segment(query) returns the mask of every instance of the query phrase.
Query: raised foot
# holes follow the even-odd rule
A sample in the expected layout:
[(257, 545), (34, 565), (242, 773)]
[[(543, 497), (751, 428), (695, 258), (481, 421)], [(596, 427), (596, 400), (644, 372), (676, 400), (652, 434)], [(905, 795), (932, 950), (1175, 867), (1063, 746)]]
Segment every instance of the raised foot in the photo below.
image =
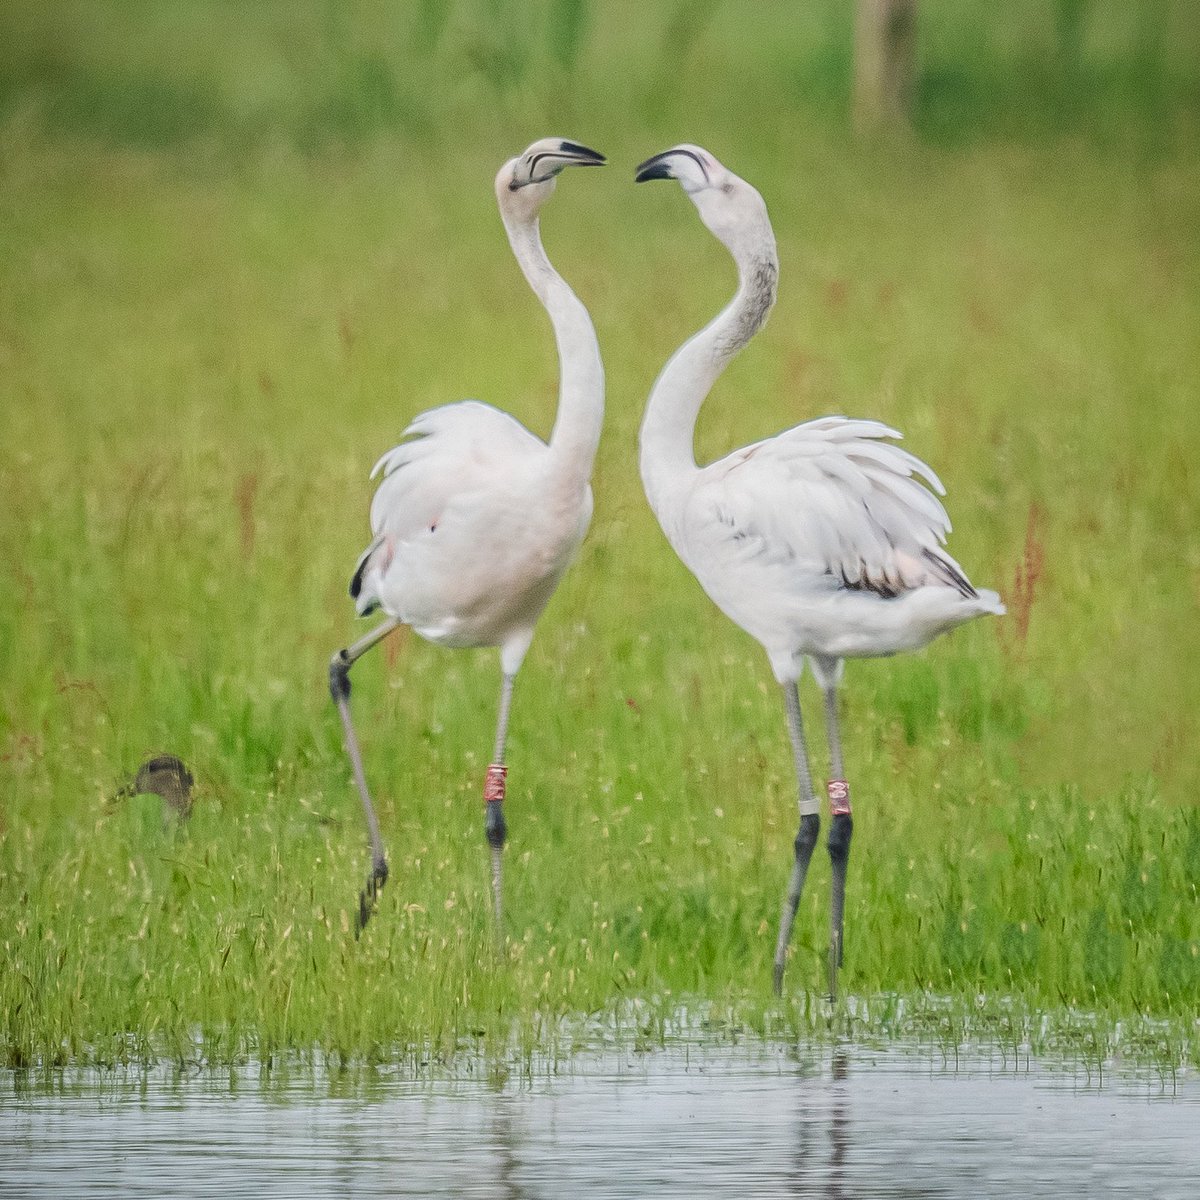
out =
[(375, 863), (359, 898), (359, 909), (354, 935), (358, 937), (366, 926), (376, 906), (378, 895), (390, 875), (386, 860), (380, 860)]

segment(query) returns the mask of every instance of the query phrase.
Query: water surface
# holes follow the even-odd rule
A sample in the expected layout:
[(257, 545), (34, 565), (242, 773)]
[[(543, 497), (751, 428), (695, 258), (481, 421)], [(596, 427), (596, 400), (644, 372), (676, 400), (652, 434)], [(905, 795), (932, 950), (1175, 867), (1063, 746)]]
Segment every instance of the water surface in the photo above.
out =
[(351, 1076), (293, 1071), (288, 1079), (243, 1071), (180, 1079), (168, 1075), (92, 1074), (48, 1089), (29, 1087), (10, 1074), (0, 1082), (0, 1196), (255, 1197), (392, 1196), (539, 1198), (564, 1197), (858, 1197), (1067, 1196), (1194, 1197), (1200, 1193), (1200, 1083), (1193, 1079), (1107, 1078), (1048, 1070), (1031, 1063), (947, 1060), (939, 1053), (770, 1049), (728, 1046), (582, 1056), (562, 1070), (536, 1065), (507, 1077), (423, 1081), (385, 1072)]

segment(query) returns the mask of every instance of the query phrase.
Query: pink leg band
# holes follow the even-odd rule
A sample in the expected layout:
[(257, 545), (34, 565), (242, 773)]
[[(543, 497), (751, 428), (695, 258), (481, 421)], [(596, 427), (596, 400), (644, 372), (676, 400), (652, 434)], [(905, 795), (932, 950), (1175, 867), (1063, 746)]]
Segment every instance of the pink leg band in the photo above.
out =
[(845, 779), (836, 779), (827, 781), (827, 790), (830, 802), (831, 816), (846, 815), (851, 814), (850, 791), (848, 783)]
[(505, 800), (505, 786), (508, 767), (502, 764), (490, 764), (487, 769), (484, 785), (483, 797), (485, 803), (498, 802)]

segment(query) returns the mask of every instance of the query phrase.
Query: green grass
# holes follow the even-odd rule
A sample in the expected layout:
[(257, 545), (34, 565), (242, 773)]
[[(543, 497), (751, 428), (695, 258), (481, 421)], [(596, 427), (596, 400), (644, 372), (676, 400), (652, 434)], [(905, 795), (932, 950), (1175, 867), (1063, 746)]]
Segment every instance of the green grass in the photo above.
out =
[[(984, 121), (926, 95), (921, 138), (891, 149), (850, 144), (837, 111), (845, 49), (817, 12), (783, 42), (748, 32), (729, 3), (621, 25), (583, 6), (506, 7), (546, 31), (503, 70), (481, 50), (511, 27), (484, 4), (389, 33), (376, 8), (311, 7), (293, 26), (279, 6), (232, 30), (202, 5), (137, 6), (139, 38), (89, 18), (93, 5), (20, 8), (0, 136), (0, 641), (0, 1056), (10, 1065), (308, 1053), (355, 1060), (571, 1044), (592, 1013), (653, 1038), (687, 1005), (778, 1036), (833, 1030), (958, 1038), (973, 1030), (1057, 1052), (1200, 1061), (1194, 1018), (1200, 995), (1200, 730), (1200, 559), (1195, 394), (1200, 358), (1200, 175), (1193, 82), (1168, 54), (1161, 85), (1139, 92), (1102, 53), (1109, 25), (1089, 27), (1091, 77), (1115, 78), (1068, 110), (999, 108)], [(855, 1002), (829, 1020), (820, 1001), (829, 869), (820, 855), (800, 911), (785, 1001), (770, 996), (770, 958), (796, 817), (782, 706), (760, 650), (715, 611), (665, 545), (642, 499), (633, 452), (643, 399), (664, 358), (728, 296), (733, 271), (677, 189), (632, 187), (637, 159), (685, 137), (708, 145), (767, 195), (782, 252), (782, 297), (769, 326), (716, 390), (700, 422), (705, 457), (822, 412), (846, 411), (894, 422), (949, 485), (954, 552), (976, 580), (1005, 594), (1011, 616), (960, 631), (917, 656), (849, 666), (844, 734), (857, 808), (843, 984)], [(609, 374), (593, 532), (541, 625), (517, 689), (510, 748), (509, 950), (493, 963), (479, 792), (499, 685), (494, 657), (399, 640), (356, 668), (354, 706), (393, 864), (377, 917), (356, 942), (350, 918), (367, 863), (362, 823), (324, 681), (329, 653), (357, 634), (344, 582), (366, 535), (367, 469), (422, 407), (476, 394), (547, 433), (557, 385), (551, 335), (505, 247), (489, 185), (499, 161), (547, 131), (580, 138), (611, 155), (610, 171), (566, 176), (543, 222), (550, 253), (593, 311)], [(151, 799), (105, 803), (143, 757), (180, 753), (199, 781), (192, 821), (165, 829)], [(930, 28), (931, 71), (955, 43), (945, 18)], [(956, 95), (989, 95), (984, 49)], [(684, 66), (663, 65), (669, 17)], [(427, 82), (466, 62), (436, 95)]]

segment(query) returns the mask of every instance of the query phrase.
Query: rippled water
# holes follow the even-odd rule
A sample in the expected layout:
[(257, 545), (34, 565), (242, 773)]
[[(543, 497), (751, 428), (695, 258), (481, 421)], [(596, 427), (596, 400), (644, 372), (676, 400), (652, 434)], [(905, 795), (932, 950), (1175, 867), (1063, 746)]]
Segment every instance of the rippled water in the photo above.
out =
[(1020, 1071), (981, 1061), (967, 1067), (908, 1052), (694, 1048), (572, 1060), (568, 1073), (535, 1072), (498, 1081), (420, 1082), (377, 1074), (368, 1079), (308, 1075), (302, 1083), (212, 1074), (188, 1081), (97, 1074), (48, 1091), (26, 1088), (12, 1075), (0, 1079), (0, 1196), (226, 1197), (411, 1196), (496, 1197), (857, 1197), (1068, 1196), (1195, 1197), (1200, 1194), (1200, 1083), (1127, 1080), (1103, 1083), (1022, 1063)]

